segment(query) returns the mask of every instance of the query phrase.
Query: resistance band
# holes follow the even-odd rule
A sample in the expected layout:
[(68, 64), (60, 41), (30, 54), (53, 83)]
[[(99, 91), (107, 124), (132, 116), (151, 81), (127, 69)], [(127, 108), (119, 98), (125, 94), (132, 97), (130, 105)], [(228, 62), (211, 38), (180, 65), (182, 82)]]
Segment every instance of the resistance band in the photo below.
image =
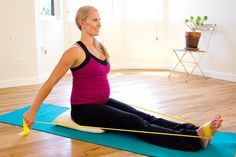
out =
[[(211, 138), (211, 132), (209, 123), (208, 123), (202, 127), (206, 136), (197, 136), (193, 135), (175, 134), (170, 133), (156, 132), (145, 131), (137, 130), (119, 129), (115, 128), (99, 127), (90, 126), (78, 125), (85, 128), (98, 129), (109, 130), (113, 131), (130, 132), (140, 133), (153, 134), (167, 135), (172, 136), (190, 137), (193, 138), (207, 138), (207, 139)], [(164, 116), (177, 120), (182, 121), (193, 124), (199, 126), (197, 123), (194, 123), (184, 119), (177, 117), (150, 110), (138, 106), (132, 105), (130, 105), (130, 106), (141, 109), (147, 111)], [(36, 121), (34, 122), (39, 124), (54, 125), (58, 125), (66, 127), (71, 126), (79, 126), (77, 125), (62, 123), (48, 122), (44, 122)], [(27, 125), (23, 117), (23, 132), (19, 134), (21, 135), (28, 136), (30, 132), (30, 130)]]
[[(154, 134), (166, 135), (177, 136), (187, 137), (198, 138), (209, 138), (211, 137), (203, 136), (199, 136), (189, 135), (179, 134), (167, 133), (157, 132), (143, 131), (137, 130), (121, 129), (114, 128), (100, 127), (88, 126), (82, 125), (78, 125), (85, 128), (97, 129), (108, 130), (114, 131), (129, 132), (139, 133)], [(62, 123), (46, 122), (41, 122), (37, 121), (34, 123), (43, 124), (48, 124), (53, 125), (66, 126), (64, 127), (69, 126), (77, 126), (77, 125)]]
[(147, 109), (137, 106), (129, 104), (127, 105), (131, 106), (135, 108), (139, 108), (139, 109), (154, 113), (160, 115), (171, 118), (171, 119), (175, 119), (176, 120), (181, 121), (192, 124), (197, 126), (201, 126), (197, 123), (193, 122), (183, 119), (179, 117), (173, 116), (166, 114), (155, 111), (154, 111)]

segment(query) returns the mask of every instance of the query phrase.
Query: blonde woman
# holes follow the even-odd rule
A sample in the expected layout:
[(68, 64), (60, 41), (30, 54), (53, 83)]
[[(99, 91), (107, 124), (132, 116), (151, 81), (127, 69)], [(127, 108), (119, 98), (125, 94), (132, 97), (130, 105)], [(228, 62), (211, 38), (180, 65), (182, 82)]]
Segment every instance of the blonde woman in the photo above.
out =
[[(149, 131), (154, 132), (160, 132), (178, 134), (183, 134), (199, 136), (203, 136), (205, 135), (203, 127), (198, 127), (191, 124), (181, 124), (165, 120), (161, 118), (157, 118), (137, 110), (123, 103), (109, 97), (110, 95), (110, 91), (109, 82), (107, 76), (110, 70), (110, 64), (108, 61), (109, 57), (107, 51), (103, 45), (94, 38), (99, 34), (99, 31), (101, 26), (99, 13), (97, 9), (92, 6), (82, 6), (77, 12), (75, 20), (78, 27), (81, 31), (81, 37), (79, 41), (75, 43), (72, 47), (65, 51), (59, 62), (48, 79), (41, 88), (34, 101), (30, 109), (23, 116), (29, 128), (32, 128), (36, 114), (40, 106), (58, 81), (63, 77), (68, 70), (71, 70), (73, 77), (73, 81), (71, 97), (71, 118), (77, 123), (82, 125), (124, 129)], [(192, 151), (196, 151), (206, 147), (210, 140), (206, 139), (160, 135), (154, 134), (132, 133), (138, 137), (150, 143), (165, 147), (182, 150)], [(218, 113), (211, 122), (209, 128), (213, 136), (221, 124), (221, 117)]]

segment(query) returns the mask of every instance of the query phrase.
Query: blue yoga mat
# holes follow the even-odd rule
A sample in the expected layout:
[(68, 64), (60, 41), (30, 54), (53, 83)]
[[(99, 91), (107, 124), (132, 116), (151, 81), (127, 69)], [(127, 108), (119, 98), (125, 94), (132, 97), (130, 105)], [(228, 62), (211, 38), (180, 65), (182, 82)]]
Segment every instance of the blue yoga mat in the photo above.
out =
[[(120, 132), (116, 133), (112, 132), (108, 132), (101, 134), (97, 134), (89, 133), (53, 125), (38, 124), (36, 123), (33, 127), (34, 130), (38, 130), (49, 133), (66, 137), (85, 141), (106, 146), (127, 151), (154, 157), (181, 157), (185, 156), (192, 157), (210, 157), (208, 156), (217, 157), (234, 157), (236, 150), (236, 134), (228, 132), (217, 132), (212, 141), (210, 145), (206, 149), (196, 152), (191, 152), (175, 150), (157, 146), (146, 142), (134, 136), (124, 133)], [(66, 107), (59, 106), (48, 104), (42, 104), (37, 114), (36, 121), (48, 122), (52, 122), (57, 116), (69, 109)], [(22, 126), (22, 115), (28, 110), (30, 106), (8, 113), (0, 115), (0, 122), (6, 123), (14, 125)]]

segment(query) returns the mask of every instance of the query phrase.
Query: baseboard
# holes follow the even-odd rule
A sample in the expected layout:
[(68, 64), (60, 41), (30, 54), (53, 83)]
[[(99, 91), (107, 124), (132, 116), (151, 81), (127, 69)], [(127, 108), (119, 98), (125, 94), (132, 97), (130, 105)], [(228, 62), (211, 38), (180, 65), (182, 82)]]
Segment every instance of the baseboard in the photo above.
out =
[[(22, 86), (38, 84), (42, 83), (46, 81), (50, 75), (51, 74), (46, 74), (38, 77), (27, 78), (23, 78), (11, 80), (6, 80), (0, 81), (0, 88), (4, 88)], [(170, 66), (154, 64), (113, 64), (111, 68), (112, 70), (123, 69), (165, 69), (170, 70), (171, 68)], [(218, 72), (206, 70), (204, 70), (205, 75), (208, 77), (209, 77), (217, 79), (229, 81), (236, 82), (236, 74), (232, 74), (228, 73)], [(201, 76), (202, 75), (198, 72), (194, 73)], [(181, 69), (177, 71), (179, 71), (183, 72), (185, 70)]]
[(206, 76), (211, 77), (217, 79), (229, 81), (236, 82), (236, 74), (225, 73), (212, 71), (205, 71)]
[[(202, 69), (205, 75), (205, 76), (210, 77), (216, 79), (223, 80), (227, 81), (236, 82), (236, 74), (232, 74), (228, 73), (219, 72), (207, 70)], [(194, 71), (194, 75), (202, 76), (201, 72), (197, 69)], [(182, 68), (179, 68), (175, 71), (184, 72), (186, 71)], [(186, 67), (189, 72), (193, 69), (191, 69)]]
[[(113, 64), (112, 67), (113, 70), (122, 69), (163, 69), (172, 70), (173, 67), (171, 66), (155, 64)], [(208, 77), (214, 78), (217, 79), (229, 81), (236, 82), (236, 74), (234, 74), (219, 72), (211, 71), (207, 70), (203, 70), (205, 75)], [(197, 75), (202, 76), (200, 72), (201, 71), (197, 71), (193, 74)], [(183, 72), (184, 72), (184, 69), (179, 68), (178, 71)], [(192, 69), (186, 69), (189, 71)]]
[(45, 81), (46, 81), (46, 80), (49, 76), (49, 74), (45, 74), (47, 75), (44, 75), (37, 77), (22, 78), (18, 79), (6, 80), (0, 81), (0, 88), (7, 88), (12, 87), (25, 86), (30, 85), (39, 84)]

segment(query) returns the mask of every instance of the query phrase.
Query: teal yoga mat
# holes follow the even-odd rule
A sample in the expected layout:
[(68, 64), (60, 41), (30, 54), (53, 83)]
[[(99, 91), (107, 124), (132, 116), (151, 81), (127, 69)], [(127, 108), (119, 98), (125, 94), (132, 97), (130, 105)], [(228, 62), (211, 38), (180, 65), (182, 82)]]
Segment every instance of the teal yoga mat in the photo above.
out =
[[(192, 157), (210, 157), (208, 156), (217, 157), (234, 157), (236, 150), (236, 134), (228, 132), (217, 132), (212, 141), (210, 145), (206, 149), (196, 152), (191, 152), (175, 150), (157, 146), (146, 142), (139, 139), (137, 137), (120, 132), (116, 133), (112, 132), (108, 132), (101, 134), (97, 134), (89, 133), (53, 125), (38, 124), (36, 123), (33, 127), (34, 130), (38, 130), (49, 133), (66, 137), (85, 141), (106, 146), (140, 154), (156, 157), (181, 157), (185, 156)], [(36, 120), (44, 122), (51, 122), (59, 115), (64, 112), (69, 108), (66, 107), (58, 106), (50, 104), (42, 104), (37, 114)], [(6, 123), (14, 125), (22, 126), (22, 115), (28, 110), (30, 106), (4, 114), (0, 116), (0, 122)]]

